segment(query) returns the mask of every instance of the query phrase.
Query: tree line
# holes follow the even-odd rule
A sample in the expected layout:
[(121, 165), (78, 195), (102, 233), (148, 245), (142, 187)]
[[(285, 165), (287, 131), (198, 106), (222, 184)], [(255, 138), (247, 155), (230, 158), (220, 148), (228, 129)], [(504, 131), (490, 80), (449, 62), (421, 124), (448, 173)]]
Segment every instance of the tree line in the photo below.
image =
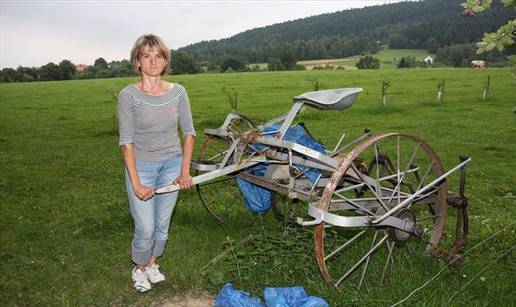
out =
[[(93, 65), (87, 65), (82, 70), (78, 70), (75, 64), (68, 60), (63, 60), (58, 64), (51, 62), (40, 67), (26, 67), (20, 66), (16, 69), (10, 68), (5, 68), (0, 71), (0, 82), (24, 82), (65, 80), (76, 79), (85, 79), (106, 78), (121, 77), (136, 76), (132, 69), (130, 61), (126, 59), (118, 61), (112, 61), (108, 63), (104, 58), (100, 57), (95, 60)], [(195, 73), (200, 72), (200, 68), (189, 55), (182, 51), (177, 52), (172, 50), (171, 52), (173, 61), (169, 64), (172, 72), (177, 74), (188, 73)]]
[[(0, 83), (17, 82), (50, 81), (59, 80), (123, 77), (136, 76), (132, 68), (130, 61), (126, 59), (119, 61), (112, 61), (108, 63), (104, 58), (100, 57), (94, 61), (94, 64), (86, 66), (81, 70), (77, 70), (75, 64), (68, 60), (63, 60), (58, 64), (51, 62), (40, 67), (26, 67), (20, 66), (16, 69), (10, 68), (5, 68), (0, 71)], [(169, 69), (169, 73), (174, 74), (194, 74), (202, 72), (224, 72), (259, 71), (264, 69), (258, 66), (250, 66), (247, 61), (236, 56), (228, 54), (216, 62), (195, 62), (187, 52), (171, 50), (171, 60)], [(290, 49), (285, 49), (278, 58), (271, 58), (268, 66), (268, 70), (281, 70), (304, 69), (304, 66), (297, 65), (297, 59), (294, 54)]]
[[(24, 67), (20, 66), (16, 69), (10, 68), (5, 68), (0, 71), (0, 83), (44, 81), (79, 79), (88, 79), (137, 76), (132, 70), (130, 60), (125, 60), (108, 62), (102, 57), (95, 60), (94, 64), (87, 66), (80, 72), (76, 71), (75, 64), (68, 60), (62, 60), (59, 64), (49, 63), (40, 67)], [(250, 64), (245, 58), (225, 53), (217, 62), (203, 61), (197, 62), (185, 51), (171, 51), (170, 74), (188, 74), (220, 72), (271, 71), (294, 70), (306, 70), (305, 66), (297, 64), (298, 58), (292, 48), (286, 46), (277, 57), (271, 57), (267, 60), (266, 65)], [(510, 65), (506, 57), (514, 53), (514, 49), (510, 48), (502, 52), (495, 50), (485, 53), (480, 56), (476, 54), (476, 44), (458, 44), (452, 46), (441, 48), (437, 51), (433, 66), (465, 67), (470, 66), (471, 61), (480, 58), (487, 61), (490, 66), (501, 66)], [(374, 58), (374, 52), (361, 57), (356, 66), (360, 69), (380, 69), (380, 61)], [(398, 68), (421, 67), (431, 66), (422, 62), (418, 62), (412, 57), (403, 57), (395, 64)], [(317, 67), (313, 69), (334, 69), (333, 65), (326, 67)]]
[(90, 79), (99, 78), (122, 77), (133, 75), (130, 62), (127, 60), (108, 62), (102, 57), (95, 60), (94, 65), (86, 66), (83, 71), (78, 71), (75, 64), (68, 60), (63, 60), (58, 64), (51, 62), (40, 67), (26, 67), (20, 66), (16, 69), (10, 68), (5, 68), (0, 71), (0, 82), (22, 82), (45, 81), (67, 80), (74, 79)]

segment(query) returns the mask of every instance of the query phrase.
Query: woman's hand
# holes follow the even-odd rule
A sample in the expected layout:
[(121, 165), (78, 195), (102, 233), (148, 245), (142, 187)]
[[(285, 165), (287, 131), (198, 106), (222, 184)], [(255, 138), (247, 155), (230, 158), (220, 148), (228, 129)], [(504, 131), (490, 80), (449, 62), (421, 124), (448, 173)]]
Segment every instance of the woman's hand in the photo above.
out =
[(146, 201), (150, 199), (154, 196), (154, 190), (146, 186), (139, 184), (135, 186), (133, 186), (133, 190), (136, 196), (140, 199), (144, 201)]
[(181, 189), (188, 189), (192, 187), (193, 185), (192, 177), (188, 174), (184, 175), (181, 175), (173, 181), (173, 184), (177, 184), (179, 185)]

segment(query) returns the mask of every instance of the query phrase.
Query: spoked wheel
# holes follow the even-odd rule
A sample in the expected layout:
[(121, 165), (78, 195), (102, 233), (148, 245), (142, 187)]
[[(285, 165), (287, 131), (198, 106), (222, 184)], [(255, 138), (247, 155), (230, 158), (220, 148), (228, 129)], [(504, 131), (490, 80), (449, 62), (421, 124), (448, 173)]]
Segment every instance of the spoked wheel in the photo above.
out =
[[(205, 183), (196, 185), (196, 190), (203, 205), (210, 214), (219, 221), (223, 222), (233, 216), (238, 215), (241, 211), (245, 210), (244, 205), (244, 199), (237, 184), (235, 175), (228, 175), (219, 177)], [(209, 135), (203, 144), (198, 158), (198, 162), (204, 164), (212, 164), (217, 165), (223, 162), (226, 152), (230, 146), (230, 142), (226, 139)], [(196, 175), (201, 174), (197, 170)]]
[[(315, 227), (314, 239), (316, 259), (323, 278), (331, 285), (336, 288), (345, 281), (358, 284), (359, 288), (369, 279), (383, 281), (390, 266), (394, 261), (394, 249), (405, 245), (410, 241), (410, 249), (417, 249), (423, 254), (437, 248), (441, 240), (446, 219), (447, 205), (447, 185), (444, 181), (423, 192), (423, 188), (443, 173), (442, 165), (433, 151), (426, 143), (414, 136), (396, 133), (388, 133), (369, 138), (362, 142), (343, 158), (326, 187), (321, 200), (318, 205), (319, 209), (343, 217), (360, 217), (367, 216), (374, 220), (420, 191), (421, 195), (405, 202), (407, 206), (392, 215), (400, 219), (417, 225), (411, 233), (390, 227), (377, 227), (364, 225), (360, 227), (340, 227), (327, 224), (323, 222)], [(371, 161), (366, 167), (363, 161)], [(398, 259), (395, 264), (400, 265)]]
[[(373, 157), (367, 168), (367, 175), (370, 176), (374, 175), (374, 173), (378, 171), (380, 178), (391, 175), (396, 174), (395, 167), (389, 156), (388, 156), (381, 152), (379, 152), (378, 157)], [(416, 187), (412, 185), (414, 182), (406, 181), (401, 181), (402, 191), (404, 187), (413, 193), (414, 193)], [(393, 188), (396, 186), (397, 181), (397, 177), (392, 178), (386, 180), (389, 182)], [(428, 206), (432, 213), (435, 213), (435, 208), (433, 207), (433, 203), (429, 203)], [(419, 176), (419, 172), (417, 169), (414, 173), (414, 176)], [(411, 165), (409, 169), (416, 169), (416, 165)], [(421, 178), (416, 177), (418, 183)], [(366, 189), (364, 186), (362, 189)]]
[[(246, 211), (244, 203), (244, 198), (237, 183), (238, 173), (222, 176), (202, 184), (196, 185), (196, 190), (203, 205), (211, 215), (221, 222), (237, 216)], [(231, 146), (231, 139), (229, 136), (225, 137), (221, 137), (209, 134), (202, 146), (198, 159), (199, 164), (206, 164), (220, 165), (222, 162), (226, 166), (233, 164), (235, 157), (231, 156), (225, 157)], [(237, 136), (255, 127), (250, 118), (240, 114), (241, 118), (233, 119), (227, 127), (228, 135), (232, 135)], [(238, 149), (245, 152), (239, 152), (242, 159), (254, 153), (246, 147)], [(275, 194), (273, 193), (271, 199), (273, 209), (275, 205)], [(199, 175), (199, 170), (195, 175)]]
[[(245, 200), (239, 188), (237, 181), (238, 174), (229, 174), (231, 175), (222, 176), (206, 183), (196, 185), (196, 190), (203, 205), (210, 214), (220, 222), (226, 221), (243, 213), (248, 213), (244, 204)], [(212, 136), (209, 136), (202, 145), (200, 154), (198, 160), (205, 164), (220, 164), (223, 160), (226, 153), (230, 145), (228, 140)], [(276, 195), (272, 191), (271, 200), (271, 209), (277, 214), (282, 211), (276, 205)], [(196, 175), (200, 174), (197, 170)]]

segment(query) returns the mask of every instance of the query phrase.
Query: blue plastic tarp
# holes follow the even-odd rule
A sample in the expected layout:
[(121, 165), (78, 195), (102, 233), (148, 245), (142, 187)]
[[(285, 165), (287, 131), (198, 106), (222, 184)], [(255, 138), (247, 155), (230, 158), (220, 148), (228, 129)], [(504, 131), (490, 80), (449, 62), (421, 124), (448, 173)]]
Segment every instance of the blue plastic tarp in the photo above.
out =
[(313, 296), (308, 296), (303, 287), (280, 287), (278, 288), (268, 287), (264, 289), (264, 294), (265, 304), (262, 304), (259, 298), (254, 297), (247, 293), (240, 290), (235, 289), (231, 283), (227, 283), (223, 287), (215, 301), (214, 306), (217, 307), (330, 307), (324, 299)]
[(214, 303), (213, 307), (264, 307), (259, 298), (254, 297), (247, 293), (236, 289), (234, 287), (230, 282), (224, 285)]
[(328, 303), (323, 299), (318, 297), (312, 296), (308, 296), (303, 287), (284, 287), (276, 288), (268, 287), (264, 289), (264, 297), (267, 307), (329, 307)]
[[(251, 183), (240, 178), (237, 178), (237, 182), (245, 200), (245, 204), (249, 211), (258, 214), (264, 214), (270, 209), (272, 196), (271, 191)], [(312, 139), (302, 125), (298, 124), (289, 128), (284, 136), (283, 140), (297, 143), (319, 152), (324, 153), (326, 147)], [(268, 165), (266, 163), (263, 163), (245, 170), (255, 176), (264, 176), (267, 170)], [(312, 182), (316, 181), (320, 173), (317, 169), (307, 169), (304, 175)], [(269, 133), (277, 131), (281, 128), (277, 125), (269, 125), (264, 128), (264, 133)], [(255, 150), (260, 151), (266, 147), (261, 144), (253, 144), (252, 146)], [(301, 165), (296, 165), (302, 172), (306, 169)]]
[[(271, 191), (251, 183), (241, 178), (237, 177), (237, 183), (241, 192), (243, 193), (244, 197), (244, 202), (247, 209), (253, 213), (258, 214), (265, 214), (269, 209), (271, 205), (272, 194)], [(247, 170), (251, 174), (257, 176), (264, 176), (267, 169), (267, 164), (261, 163)]]

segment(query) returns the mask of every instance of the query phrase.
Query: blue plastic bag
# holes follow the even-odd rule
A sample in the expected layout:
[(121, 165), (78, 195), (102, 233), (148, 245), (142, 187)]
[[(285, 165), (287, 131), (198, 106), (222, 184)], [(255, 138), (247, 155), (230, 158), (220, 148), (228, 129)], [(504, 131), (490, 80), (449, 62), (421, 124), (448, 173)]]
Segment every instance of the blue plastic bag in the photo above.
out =
[(234, 287), (230, 282), (224, 285), (214, 303), (213, 307), (329, 307), (328, 303), (322, 298), (307, 295), (303, 287), (282, 287), (278, 288), (268, 287), (264, 289), (264, 297), (266, 305), (262, 304), (259, 298), (254, 297), (247, 293), (236, 289)]
[[(293, 142), (304, 146), (321, 153), (325, 153), (325, 147), (321, 144), (315, 141), (308, 133), (300, 123), (289, 128), (285, 134), (283, 140)], [(320, 173), (317, 169), (310, 169), (305, 172), (305, 176), (313, 183), (316, 181)], [(304, 167), (300, 165), (296, 165), (300, 168), (299, 169), (303, 171)]]
[(271, 191), (251, 183), (241, 178), (237, 178), (237, 182), (240, 190), (244, 196), (244, 202), (247, 209), (253, 213), (258, 214), (265, 214), (269, 209), (271, 205), (271, 201), (272, 195)]
[(282, 287), (278, 288), (268, 287), (264, 289), (264, 297), (267, 307), (329, 307), (328, 303), (323, 299), (318, 297), (312, 296), (308, 296), (303, 287)]
[(221, 290), (213, 305), (215, 307), (264, 307), (259, 298), (254, 297), (247, 293), (236, 289), (234, 287), (231, 283), (227, 283)]
[[(271, 191), (251, 183), (240, 178), (236, 178), (239, 188), (243, 195), (247, 209), (253, 213), (260, 214), (265, 214), (269, 209), (271, 205), (272, 194)], [(298, 124), (289, 128), (285, 134), (283, 140), (297, 143), (319, 152), (324, 153), (326, 147), (312, 139), (302, 125)], [(264, 176), (267, 170), (268, 164), (266, 163), (261, 163), (246, 170), (246, 171), (255, 176)], [(305, 175), (312, 183), (316, 181), (320, 173), (317, 169), (310, 169), (305, 172)], [(281, 128), (277, 125), (269, 125), (264, 128), (264, 133), (274, 133), (276, 132)], [(251, 146), (257, 151), (263, 150), (266, 146), (261, 144), (252, 144)], [(302, 171), (306, 169), (301, 165), (295, 165)]]
[[(257, 214), (265, 214), (269, 209), (271, 205), (272, 192), (266, 189), (251, 183), (241, 178), (237, 177), (237, 183), (241, 192), (244, 196), (245, 205), (250, 212)], [(264, 163), (261, 163), (247, 170), (250, 174), (257, 176), (264, 176), (268, 165)]]

